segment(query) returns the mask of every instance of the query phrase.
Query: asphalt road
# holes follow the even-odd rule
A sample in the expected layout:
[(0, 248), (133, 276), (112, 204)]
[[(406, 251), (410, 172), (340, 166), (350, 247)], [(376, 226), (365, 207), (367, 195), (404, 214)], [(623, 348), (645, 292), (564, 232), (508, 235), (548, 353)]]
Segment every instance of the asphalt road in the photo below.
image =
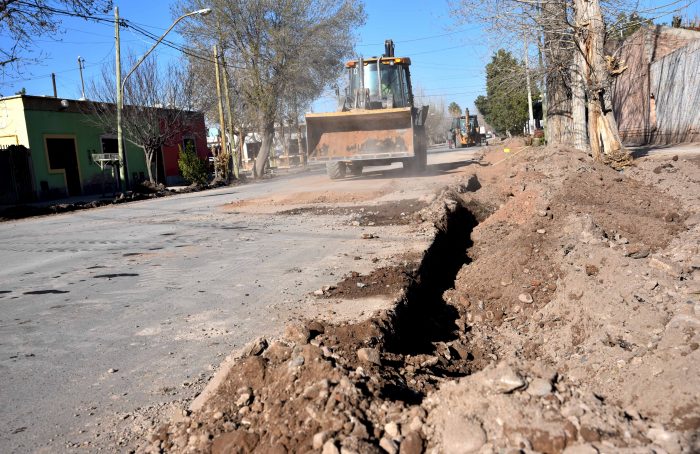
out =
[[(289, 318), (323, 310), (323, 302), (310, 303), (313, 290), (338, 281), (345, 271), (372, 269), (371, 257), (381, 258), (382, 263), (407, 250), (424, 248), (426, 239), (404, 227), (374, 228), (381, 232), (379, 241), (360, 240), (363, 229), (352, 225), (347, 217), (279, 215), (275, 211), (294, 206), (295, 196), (307, 202), (349, 203), (387, 201), (428, 197), (460, 168), (473, 164), (468, 160), (472, 151), (434, 150), (429, 159), (431, 171), (419, 178), (405, 176), (399, 168), (368, 170), (362, 178), (332, 183), (319, 171), (280, 177), (260, 183), (0, 224), (0, 452), (95, 450), (120, 450), (118, 429), (133, 420), (140, 411), (195, 396), (224, 356), (260, 335), (277, 335)], [(248, 209), (231, 209), (226, 203), (248, 201)]]

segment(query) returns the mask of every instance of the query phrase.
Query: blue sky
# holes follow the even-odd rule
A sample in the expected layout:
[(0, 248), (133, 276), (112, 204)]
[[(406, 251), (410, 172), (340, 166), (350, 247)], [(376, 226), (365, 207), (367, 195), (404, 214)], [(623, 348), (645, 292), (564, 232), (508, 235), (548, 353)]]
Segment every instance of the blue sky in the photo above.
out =
[[(485, 91), (484, 68), (494, 49), (490, 48), (485, 35), (477, 25), (457, 25), (449, 15), (447, 0), (366, 0), (367, 23), (358, 31), (359, 41), (357, 51), (366, 57), (382, 53), (384, 39), (391, 38), (395, 42), (397, 55), (412, 57), (412, 82), (435, 99), (444, 98), (446, 105), (455, 100), (461, 107), (473, 107), (473, 100)], [(104, 62), (114, 59), (114, 27), (108, 24), (87, 22), (81, 19), (67, 18), (62, 21), (64, 32), (54, 38), (40, 37), (34, 42), (44, 56), (39, 63), (23, 69), (22, 74), (10, 74), (0, 79), (0, 93), (5, 96), (14, 94), (23, 87), (32, 95), (52, 95), (51, 72), (56, 72), (58, 97), (80, 98), (80, 81), (77, 59), (79, 55), (85, 59), (84, 75), (86, 82), (98, 75)], [(114, 2), (119, 8), (121, 17), (146, 27), (159, 36), (171, 23), (170, 2), (161, 0), (122, 0)], [(122, 56), (130, 52), (140, 56), (153, 42), (127, 29), (122, 29)], [(178, 51), (160, 45), (152, 55), (162, 61), (179, 58)], [(313, 105), (316, 111), (335, 109), (335, 102), (330, 99), (322, 99)], [(698, 3), (694, 2), (688, 9), (689, 17), (700, 15)], [(178, 36), (174, 32), (168, 38), (178, 41)], [(662, 3), (657, 0), (646, 0), (649, 4)], [(0, 42), (8, 39), (0, 36)], [(668, 22), (670, 18), (659, 19)]]

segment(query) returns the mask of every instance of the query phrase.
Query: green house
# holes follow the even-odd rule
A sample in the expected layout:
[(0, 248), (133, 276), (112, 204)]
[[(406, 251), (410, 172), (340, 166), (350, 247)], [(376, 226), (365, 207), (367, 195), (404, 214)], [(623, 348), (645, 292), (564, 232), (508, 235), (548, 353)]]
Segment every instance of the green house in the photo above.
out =
[[(111, 188), (116, 186), (118, 169), (115, 162), (96, 159), (100, 155), (118, 155), (117, 139), (115, 135), (107, 133), (91, 112), (89, 103), (85, 101), (36, 96), (18, 95), (0, 99), (0, 204), (95, 194), (104, 191), (106, 185)], [(155, 174), (162, 183), (176, 184), (180, 178), (177, 164), (179, 144), (193, 143), (197, 152), (205, 160), (207, 156), (206, 140), (203, 115), (198, 112), (187, 112), (182, 130), (170, 145), (164, 147), (154, 160)], [(143, 149), (126, 140), (124, 144), (129, 180), (142, 182), (148, 176)]]
[[(104, 183), (114, 184), (116, 168), (94, 161), (93, 155), (111, 153), (117, 153), (117, 136), (105, 133), (95, 118), (91, 116), (86, 102), (46, 97), (19, 95), (0, 99), (0, 156), (10, 145), (20, 145), (30, 150), (26, 165), (13, 155), (14, 169), (0, 170), (0, 180), (10, 178), (23, 182), (31, 182), (34, 199), (45, 199), (86, 195), (98, 193), (104, 189)], [(128, 142), (125, 147), (129, 172), (146, 173), (146, 167), (143, 150)], [(18, 192), (27, 193), (26, 187)], [(16, 175), (8, 175), (8, 170)]]

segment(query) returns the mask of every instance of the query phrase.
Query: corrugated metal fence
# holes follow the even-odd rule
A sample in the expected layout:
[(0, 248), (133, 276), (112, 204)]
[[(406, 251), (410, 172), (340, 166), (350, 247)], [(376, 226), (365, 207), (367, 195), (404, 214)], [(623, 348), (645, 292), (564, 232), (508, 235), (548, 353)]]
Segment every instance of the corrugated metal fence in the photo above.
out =
[(700, 40), (696, 40), (656, 61), (650, 65), (650, 83), (651, 93), (655, 96), (656, 114), (656, 129), (654, 133), (654, 142), (670, 143), (700, 141)]

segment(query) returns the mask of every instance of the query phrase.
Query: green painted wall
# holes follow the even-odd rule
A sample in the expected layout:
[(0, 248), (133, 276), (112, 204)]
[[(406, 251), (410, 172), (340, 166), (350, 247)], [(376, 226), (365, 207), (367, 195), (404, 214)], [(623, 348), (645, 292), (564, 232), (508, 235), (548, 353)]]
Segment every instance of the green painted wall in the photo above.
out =
[[(59, 190), (65, 193), (66, 189), (65, 177), (63, 172), (57, 172), (49, 170), (48, 155), (44, 140), (48, 136), (73, 136), (75, 140), (78, 165), (83, 192), (94, 191), (100, 180), (102, 173), (100, 167), (92, 162), (91, 153), (102, 153), (101, 138), (104, 134), (102, 129), (87, 115), (80, 113), (25, 110), (24, 114), (27, 127), (29, 146), (31, 150), (34, 169), (35, 187), (40, 197), (41, 181), (47, 181), (49, 186), (50, 190)], [(129, 176), (136, 172), (146, 173), (146, 168), (143, 150), (130, 143), (125, 141)]]

